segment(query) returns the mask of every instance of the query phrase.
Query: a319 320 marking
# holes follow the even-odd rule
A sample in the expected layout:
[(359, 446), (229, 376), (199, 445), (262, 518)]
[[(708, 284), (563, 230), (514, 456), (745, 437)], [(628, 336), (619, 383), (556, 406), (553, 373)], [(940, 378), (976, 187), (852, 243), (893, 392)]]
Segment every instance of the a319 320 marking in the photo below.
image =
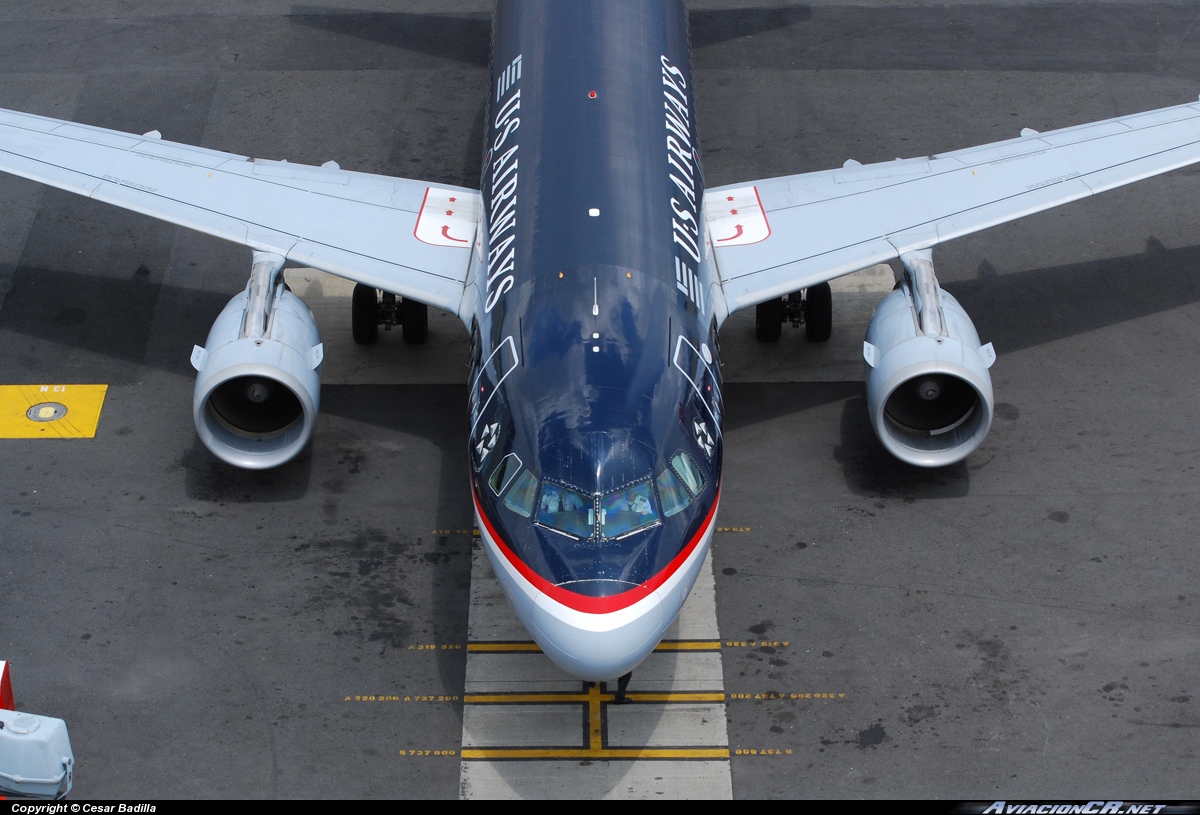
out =
[(790, 641), (723, 641), (723, 647), (728, 648), (759, 648), (763, 647), (780, 648), (789, 647)]

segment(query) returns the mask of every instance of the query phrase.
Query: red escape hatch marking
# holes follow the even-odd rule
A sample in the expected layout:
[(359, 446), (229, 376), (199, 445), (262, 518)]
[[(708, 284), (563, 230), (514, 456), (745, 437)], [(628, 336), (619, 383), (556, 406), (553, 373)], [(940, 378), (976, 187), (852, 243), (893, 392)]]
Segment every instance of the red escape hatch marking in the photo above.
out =
[(771, 230), (756, 187), (752, 186), (727, 191), (723, 205), (706, 206), (706, 219), (710, 232), (717, 244), (723, 247), (753, 244), (763, 241), (770, 236)]
[(458, 247), (469, 243), (475, 232), (479, 216), (479, 200), (477, 196), (460, 198), (459, 192), (433, 187), (427, 187), (414, 230), (414, 236), (424, 243), (437, 246)]

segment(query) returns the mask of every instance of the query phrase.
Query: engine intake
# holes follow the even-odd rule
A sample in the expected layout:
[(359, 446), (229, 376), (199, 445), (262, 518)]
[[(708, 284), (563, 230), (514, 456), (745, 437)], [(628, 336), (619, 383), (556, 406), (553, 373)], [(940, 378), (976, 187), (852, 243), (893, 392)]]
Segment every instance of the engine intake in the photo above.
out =
[(191, 362), (199, 373), (194, 392), (193, 416), (200, 439), (212, 453), (229, 464), (248, 469), (265, 469), (286, 463), (299, 453), (313, 433), (319, 408), (320, 366), (324, 356), (316, 323), (306, 304), (276, 280), (278, 268), (261, 273), (258, 262), (247, 290), (230, 300), (211, 328), (204, 348), (195, 347)]
[(880, 302), (868, 327), (864, 351), (868, 409), (875, 432), (888, 451), (906, 463), (926, 467), (948, 466), (961, 460), (978, 448), (988, 433), (993, 415), (993, 391), (988, 369), (996, 358), (991, 344), (981, 345), (975, 326), (955, 298), (938, 287), (928, 252), (903, 257), (908, 273), (897, 288)]

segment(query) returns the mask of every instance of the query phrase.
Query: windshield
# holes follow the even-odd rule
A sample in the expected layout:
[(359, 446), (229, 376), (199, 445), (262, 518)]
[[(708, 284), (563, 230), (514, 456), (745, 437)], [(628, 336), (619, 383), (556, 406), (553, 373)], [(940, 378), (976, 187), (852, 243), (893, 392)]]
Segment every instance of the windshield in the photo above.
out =
[(601, 500), (601, 536), (607, 538), (618, 538), (657, 523), (659, 519), (650, 482), (647, 481), (605, 496)]
[(501, 459), (489, 477), (488, 484), (495, 495), (503, 497), (502, 504), (513, 512), (533, 520), (537, 525), (577, 539), (598, 539), (615, 540), (661, 524), (663, 520), (681, 512), (702, 491), (704, 479), (690, 456), (680, 450), (670, 459), (668, 467), (655, 478), (647, 477), (643, 480), (603, 494), (590, 493), (549, 481), (541, 481), (528, 469), (523, 469), (521, 459), (513, 452)]
[(544, 482), (536, 520), (539, 524), (578, 538), (589, 538), (594, 536), (594, 502), (592, 497), (568, 488), (548, 482)]

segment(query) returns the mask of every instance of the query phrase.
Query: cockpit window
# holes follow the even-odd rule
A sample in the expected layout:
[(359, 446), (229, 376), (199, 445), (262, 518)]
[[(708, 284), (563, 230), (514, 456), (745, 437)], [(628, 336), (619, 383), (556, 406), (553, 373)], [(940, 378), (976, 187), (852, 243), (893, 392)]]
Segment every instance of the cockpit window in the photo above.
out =
[(682, 483), (669, 467), (657, 476), (656, 481), (659, 495), (662, 505), (664, 517), (670, 517), (684, 509), (691, 502), (691, 497)]
[(693, 496), (699, 495), (704, 485), (704, 478), (690, 456), (680, 450), (671, 458), (670, 463), (672, 468)]
[(649, 480), (605, 496), (601, 500), (601, 536), (607, 538), (617, 538), (655, 524), (660, 520), (654, 502), (653, 492)]
[(594, 533), (594, 501), (592, 497), (553, 483), (545, 482), (543, 486), (536, 519), (538, 523), (555, 530), (563, 532), (578, 538), (591, 538)]
[(535, 503), (538, 483), (537, 479), (529, 470), (525, 470), (517, 479), (504, 501), (505, 506), (524, 517), (530, 517)]
[(520, 469), (522, 463), (519, 457), (513, 452), (504, 457), (489, 478), (489, 485), (494, 493), (498, 496), (502, 493), (512, 479)]

